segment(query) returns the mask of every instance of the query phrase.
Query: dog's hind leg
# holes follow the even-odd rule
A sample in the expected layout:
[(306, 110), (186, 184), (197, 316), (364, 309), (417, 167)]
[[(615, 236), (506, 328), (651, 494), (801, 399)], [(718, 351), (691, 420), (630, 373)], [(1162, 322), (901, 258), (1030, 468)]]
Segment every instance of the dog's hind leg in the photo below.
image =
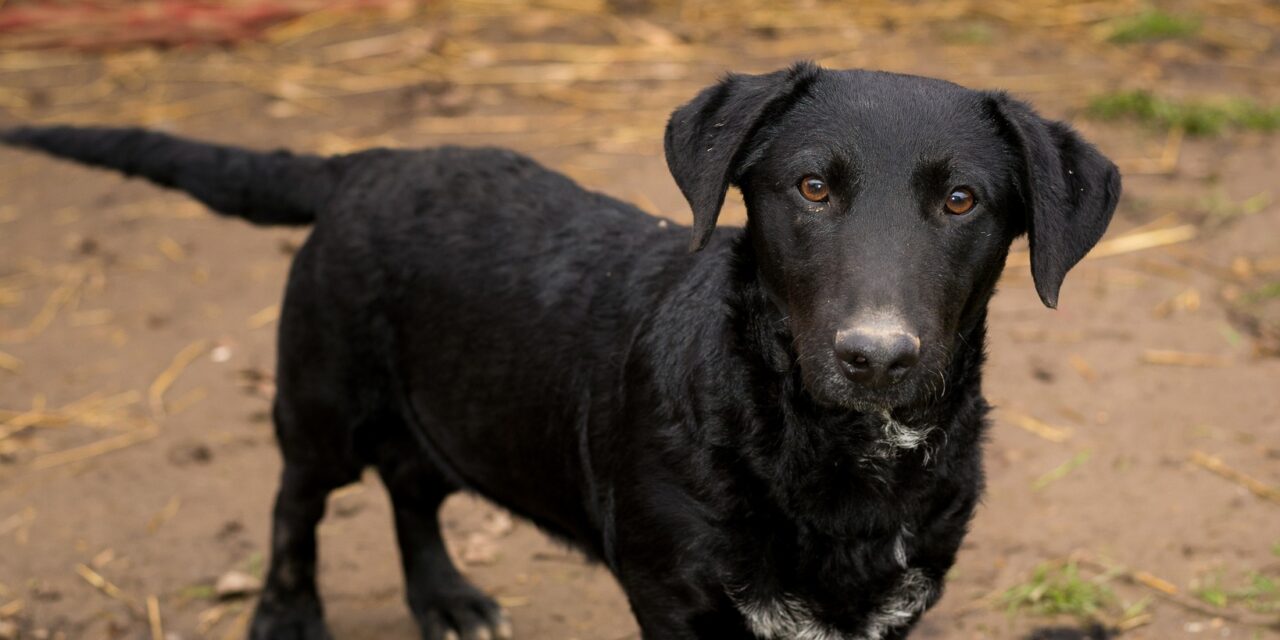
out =
[(425, 640), (456, 638), (463, 640), (482, 640), (511, 638), (511, 630), (505, 614), (495, 602), (462, 576), (449, 557), (441, 533), (438, 512), (441, 502), (457, 489), (431, 466), (423, 453), (411, 454), (413, 446), (395, 448), (379, 458), (378, 470), (392, 498), (396, 530), (406, 582), (406, 598)]
[(325, 626), (315, 579), (316, 555), (316, 527), (323, 516), (327, 497), (332, 490), (357, 478), (359, 474), (337, 473), (332, 469), (289, 461), (287, 457), (274, 511), (270, 566), (249, 634), (250, 640), (327, 640), (330, 636)]
[[(355, 434), (372, 422), (377, 399), (366, 389), (354, 387), (348, 381), (371, 378), (349, 345), (362, 343), (362, 336), (346, 337), (332, 314), (322, 313), (337, 306), (330, 300), (318, 296), (305, 279), (294, 277), (282, 311), (276, 397), (273, 414), (277, 440), (285, 464), (274, 509), (269, 570), (249, 634), (250, 640), (312, 640), (328, 638), (316, 583), (316, 528), (325, 513), (327, 495), (337, 488), (357, 480), (365, 464), (354, 447)], [(309, 251), (305, 246), (295, 264), (295, 273), (306, 270), (300, 264)]]

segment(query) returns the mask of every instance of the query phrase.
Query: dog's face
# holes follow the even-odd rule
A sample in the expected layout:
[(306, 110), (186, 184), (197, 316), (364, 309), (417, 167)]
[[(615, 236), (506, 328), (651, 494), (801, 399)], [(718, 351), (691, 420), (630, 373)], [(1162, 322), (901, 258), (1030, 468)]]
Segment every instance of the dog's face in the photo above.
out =
[(891, 409), (940, 391), (957, 341), (982, 318), (1013, 238), (1027, 231), (1031, 236), (1033, 276), (1044, 303), (1053, 307), (1064, 275), (1103, 234), (1119, 196), (1119, 174), (1111, 163), (1065, 125), (1040, 118), (1025, 105), (1001, 94), (973, 91), (943, 81), (875, 72), (823, 70), (800, 64), (788, 70), (760, 76), (731, 76), (673, 114), (666, 137), (668, 163), (695, 212), (694, 249), (707, 243), (728, 186), (739, 186), (747, 203), (749, 235), (763, 285), (788, 320), (805, 387), (817, 401), (838, 407)]

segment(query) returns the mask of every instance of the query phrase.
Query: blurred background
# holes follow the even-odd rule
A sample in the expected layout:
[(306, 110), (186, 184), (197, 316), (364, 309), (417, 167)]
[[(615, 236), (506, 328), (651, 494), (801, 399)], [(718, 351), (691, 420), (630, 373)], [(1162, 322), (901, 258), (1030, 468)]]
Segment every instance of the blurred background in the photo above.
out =
[[(1122, 166), (1127, 191), (1107, 238), (1069, 277), (1056, 312), (1042, 308), (1031, 285), (1024, 246), (1016, 247), (992, 309), (987, 394), (997, 406), (988, 451), (989, 489), (941, 602), (919, 628), (921, 638), (1019, 638), (1099, 624), (1134, 638), (1280, 638), (1280, 140), (1280, 3), (1262, 0), (1025, 2), (1020, 0), (815, 1), (463, 0), (449, 2), (276, 0), (10, 0), (0, 3), (0, 125), (53, 122), (143, 125), (225, 143), (335, 154), (371, 146), (500, 145), (522, 150), (585, 184), (682, 223), (690, 216), (660, 157), (666, 114), (726, 71), (767, 71), (805, 57), (833, 67), (867, 67), (946, 78), (973, 87), (1006, 89), (1076, 126)], [(280, 467), (269, 422), (275, 323), (287, 267), (306, 230), (259, 229), (213, 217), (181, 195), (31, 154), (0, 149), (0, 638), (240, 638), (264, 566), (270, 505)], [(608, 574), (482, 501), (458, 497), (445, 508), (449, 545), (469, 574), (508, 608), (525, 640), (639, 638), (624, 601)], [(321, 580), (331, 625), (338, 639), (411, 638), (387, 502), (375, 478), (336, 493), (321, 529)], [(745, 211), (734, 194), (722, 219), (740, 225)]]

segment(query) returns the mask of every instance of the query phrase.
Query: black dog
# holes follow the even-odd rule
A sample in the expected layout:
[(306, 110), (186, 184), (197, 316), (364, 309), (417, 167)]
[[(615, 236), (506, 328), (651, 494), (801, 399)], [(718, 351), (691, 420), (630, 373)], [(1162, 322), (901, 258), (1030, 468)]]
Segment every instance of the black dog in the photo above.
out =
[[(801, 65), (771, 74), (729, 76), (675, 112), (666, 131), (666, 159), (695, 216), (691, 231), (667, 225), (622, 202), (588, 190), (516, 153), (494, 149), (373, 150), (329, 159), (204, 145), (135, 129), (18, 128), (3, 135), (8, 142), (119, 170), (188, 192), (215, 210), (261, 224), (316, 224), (292, 267), (281, 321), (275, 422), (285, 464), (275, 515), (270, 571), (252, 628), (252, 638), (326, 638), (315, 582), (315, 535), (328, 493), (375, 465), (392, 495), (410, 606), (426, 638), (480, 639), (511, 634), (500, 608), (460, 576), (442, 545), (436, 508), (453, 491), (470, 490), (499, 503), (608, 566), (623, 586), (646, 639), (794, 638), (808, 640), (901, 638), (938, 597), (983, 487), (981, 449), (987, 406), (979, 390), (987, 308), (1013, 238), (1029, 233), (1035, 284), (1044, 304), (1054, 307), (1064, 275), (1103, 235), (1121, 192), (1117, 168), (1065, 125), (1043, 119), (1017, 100), (932, 79)], [(712, 233), (729, 186), (739, 187), (750, 211), (746, 229)]]

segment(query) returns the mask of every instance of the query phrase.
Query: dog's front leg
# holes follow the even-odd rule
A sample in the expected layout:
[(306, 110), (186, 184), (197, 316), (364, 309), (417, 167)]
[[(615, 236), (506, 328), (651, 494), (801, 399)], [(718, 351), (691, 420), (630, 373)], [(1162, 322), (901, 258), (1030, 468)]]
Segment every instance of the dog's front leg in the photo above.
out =
[(720, 611), (697, 606), (690, 606), (678, 596), (661, 598), (641, 604), (632, 599), (632, 607), (641, 628), (643, 640), (757, 640), (757, 636), (748, 631), (741, 616), (735, 611)]
[(640, 567), (632, 564), (631, 571), (622, 571), (621, 581), (641, 629), (643, 640), (756, 640), (756, 636), (750, 633), (745, 620), (716, 580), (708, 578), (705, 572), (691, 567), (679, 567), (671, 566), (654, 557), (652, 562)]
[[(750, 632), (746, 621), (725, 588), (726, 559), (717, 551), (725, 534), (701, 516), (707, 511), (663, 467), (663, 461), (638, 455), (625, 461), (610, 484), (614, 507), (606, 511), (612, 519), (604, 529), (617, 533), (605, 544), (614, 574), (626, 594), (644, 640), (759, 640)], [(629, 443), (626, 450), (648, 452), (660, 449), (653, 442)]]

